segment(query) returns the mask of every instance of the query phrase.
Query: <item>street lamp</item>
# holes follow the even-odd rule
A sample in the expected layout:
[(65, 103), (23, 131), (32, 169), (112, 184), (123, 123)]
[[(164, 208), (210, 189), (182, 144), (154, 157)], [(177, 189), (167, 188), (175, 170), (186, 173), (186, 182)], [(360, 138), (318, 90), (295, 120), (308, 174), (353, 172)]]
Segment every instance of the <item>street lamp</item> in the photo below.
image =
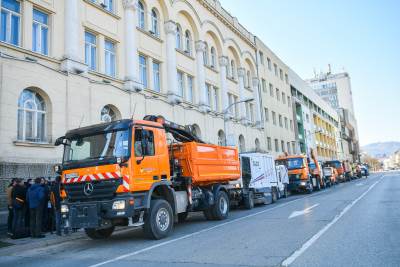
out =
[(230, 108), (235, 105), (242, 103), (248, 103), (254, 101), (254, 98), (250, 98), (235, 102), (231, 104), (226, 108), (223, 111), (224, 128), (224, 132), (225, 146), (227, 146), (227, 138), (226, 123), (227, 119), (226, 116), (229, 111)]

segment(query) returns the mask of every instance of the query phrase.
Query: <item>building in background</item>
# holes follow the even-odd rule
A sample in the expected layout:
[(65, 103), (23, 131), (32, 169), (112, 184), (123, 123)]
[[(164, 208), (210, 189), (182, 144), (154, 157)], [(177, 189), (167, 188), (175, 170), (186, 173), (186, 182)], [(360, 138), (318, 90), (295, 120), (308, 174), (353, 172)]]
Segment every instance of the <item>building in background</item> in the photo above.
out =
[(336, 159), (340, 153), (338, 149), (339, 125), (339, 120), (337, 112), (326, 102), (321, 99), (306, 82), (299, 77), (291, 68), (289, 71), (289, 77), (293, 102), (293, 115), (295, 122), (296, 141), (300, 152), (310, 155), (310, 149), (312, 149), (316, 152), (320, 160), (327, 160)]
[(325, 73), (322, 72), (311, 79), (307, 80), (309, 84), (320, 97), (330, 104), (332, 108), (336, 109), (339, 115), (340, 123), (340, 138), (339, 149), (341, 152), (339, 155), (343, 160), (358, 161), (360, 160), (360, 153), (358, 132), (357, 123), (355, 116), (350, 76), (347, 72), (332, 74), (329, 65), (329, 71)]

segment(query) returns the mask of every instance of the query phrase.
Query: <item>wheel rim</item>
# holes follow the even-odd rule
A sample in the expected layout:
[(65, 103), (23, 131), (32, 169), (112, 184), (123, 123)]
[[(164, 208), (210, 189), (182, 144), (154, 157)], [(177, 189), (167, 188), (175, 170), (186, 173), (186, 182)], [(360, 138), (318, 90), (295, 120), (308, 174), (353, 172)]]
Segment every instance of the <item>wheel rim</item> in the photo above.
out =
[(223, 197), (221, 197), (219, 201), (219, 206), (221, 214), (225, 214), (227, 212), (228, 206), (226, 199)]
[(163, 208), (162, 208), (160, 209), (159, 209), (156, 215), (156, 219), (157, 227), (162, 231), (164, 231), (168, 229), (170, 222), (170, 217), (168, 212), (167, 209)]

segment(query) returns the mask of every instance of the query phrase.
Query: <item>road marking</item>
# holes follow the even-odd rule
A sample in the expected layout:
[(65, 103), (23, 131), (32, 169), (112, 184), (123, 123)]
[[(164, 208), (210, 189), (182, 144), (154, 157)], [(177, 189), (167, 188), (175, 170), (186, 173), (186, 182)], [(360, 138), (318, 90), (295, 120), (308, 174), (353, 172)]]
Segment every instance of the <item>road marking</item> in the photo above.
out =
[(379, 180), (374, 183), (362, 194), (343, 209), (339, 214), (335, 216), (335, 218), (317, 233), (313, 236), (307, 241), (297, 250), (291, 255), (287, 258), (281, 263), (281, 266), (288, 266), (291, 264), (299, 257), (312, 245), (329, 229), (345, 214), (359, 201), (381, 181), (385, 176), (384, 174)]
[(319, 204), (318, 202), (317, 204), (316, 204), (301, 211), (296, 211), (292, 212), (290, 216), (287, 218), (289, 219), (297, 217), (303, 215), (310, 213), (312, 209), (320, 205)]
[(356, 186), (363, 186), (365, 184), (361, 183), (357, 183)]
[(153, 249), (163, 246), (198, 235), (215, 229), (247, 219), (282, 207), (288, 206), (288, 205), (298, 201), (325, 193), (331, 191), (324, 190), (324, 191), (312, 194), (312, 195), (302, 197), (283, 203), (271, 208), (267, 209), (251, 214), (222, 223), (208, 228), (203, 229), (199, 231), (195, 232), (173, 239), (156, 244), (130, 253), (119, 256), (109, 260), (92, 265), (87, 267), (98, 267), (107, 264), (115, 262), (129, 257), (134, 256)]

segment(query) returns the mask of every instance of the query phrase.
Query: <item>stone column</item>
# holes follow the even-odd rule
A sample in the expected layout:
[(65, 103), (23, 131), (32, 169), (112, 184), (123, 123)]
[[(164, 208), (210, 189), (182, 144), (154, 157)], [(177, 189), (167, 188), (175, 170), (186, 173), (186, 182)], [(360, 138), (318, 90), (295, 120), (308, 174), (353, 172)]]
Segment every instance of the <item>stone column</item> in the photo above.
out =
[(79, 73), (86, 72), (88, 68), (84, 63), (84, 59), (82, 58), (83, 52), (82, 54), (83, 49), (80, 42), (80, 36), (85, 33), (81, 30), (81, 20), (79, 14), (79, 10), (81, 1), (77, 0), (70, 0), (68, 1), (64, 1), (65, 5), (64, 18), (64, 57), (63, 61), (61, 65), (61, 70), (71, 72), (75, 72)]
[(197, 87), (199, 94), (199, 107), (201, 112), (208, 112), (210, 111), (210, 107), (207, 103), (207, 97), (208, 99), (205, 81), (204, 59), (204, 54), (206, 47), (205, 43), (204, 42), (199, 40), (195, 44), (196, 53), (197, 73)]
[(139, 91), (143, 90), (143, 86), (139, 80), (138, 52), (137, 47), (136, 24), (136, 7), (137, 1), (133, 0), (123, 0), (124, 16), (124, 36), (125, 42), (124, 46), (125, 52), (125, 81), (124, 88), (127, 90), (132, 90)]
[(253, 77), (252, 81), (254, 101), (255, 101), (255, 122), (257, 127), (260, 128), (261, 128), (262, 124), (261, 123), (261, 105), (259, 91), (259, 80), (257, 77)]
[(167, 78), (167, 94), (169, 103), (173, 105), (178, 104), (182, 102), (182, 98), (180, 97), (178, 92), (177, 75), (176, 52), (175, 48), (176, 34), (177, 27), (175, 22), (171, 21), (166, 21), (164, 27), (165, 25), (166, 43), (166, 56)]
[(227, 57), (223, 56), (222, 55), (219, 59), (220, 72), (221, 86), (221, 106), (222, 112), (226, 111), (227, 108), (229, 104), (228, 96), (227, 79), (226, 72), (227, 74), (227, 68), (229, 64), (229, 61)]
[[(244, 89), (245, 91), (245, 84), (246, 72), (244, 68), (238, 68), (237, 75), (238, 73), (239, 91), (239, 101), (241, 101), (245, 100)], [(245, 103), (243, 102), (237, 105), (239, 105), (239, 117), (240, 121), (244, 124), (246, 123), (246, 112)]]

